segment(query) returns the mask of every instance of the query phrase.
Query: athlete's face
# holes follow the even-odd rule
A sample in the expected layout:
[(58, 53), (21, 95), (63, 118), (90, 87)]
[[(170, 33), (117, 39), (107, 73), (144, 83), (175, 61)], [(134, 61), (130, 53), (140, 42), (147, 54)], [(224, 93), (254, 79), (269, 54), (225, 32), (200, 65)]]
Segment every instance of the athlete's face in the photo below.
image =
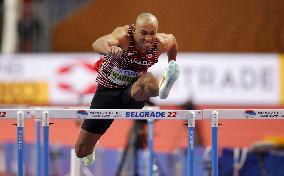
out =
[(136, 23), (136, 28), (134, 37), (135, 39), (136, 44), (140, 50), (141, 49), (143, 51), (149, 50), (154, 44), (155, 41), (157, 36), (158, 25), (157, 21), (153, 21), (147, 22), (149, 21), (143, 21), (145, 22)]

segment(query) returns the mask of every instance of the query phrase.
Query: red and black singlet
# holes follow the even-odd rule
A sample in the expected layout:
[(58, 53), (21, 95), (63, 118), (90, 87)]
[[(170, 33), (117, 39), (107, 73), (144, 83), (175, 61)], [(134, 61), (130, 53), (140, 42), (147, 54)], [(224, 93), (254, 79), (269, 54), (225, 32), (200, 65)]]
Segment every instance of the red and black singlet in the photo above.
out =
[(157, 38), (154, 43), (153, 47), (144, 53), (140, 53), (135, 47), (134, 35), (135, 27), (134, 25), (130, 25), (128, 31), (130, 38), (128, 49), (124, 51), (120, 58), (115, 58), (111, 56), (107, 55), (102, 56), (102, 62), (103, 63), (99, 64), (97, 82), (103, 86), (109, 88), (123, 88), (127, 87), (131, 85), (141, 76), (146, 73), (148, 68), (158, 62), (157, 43)]

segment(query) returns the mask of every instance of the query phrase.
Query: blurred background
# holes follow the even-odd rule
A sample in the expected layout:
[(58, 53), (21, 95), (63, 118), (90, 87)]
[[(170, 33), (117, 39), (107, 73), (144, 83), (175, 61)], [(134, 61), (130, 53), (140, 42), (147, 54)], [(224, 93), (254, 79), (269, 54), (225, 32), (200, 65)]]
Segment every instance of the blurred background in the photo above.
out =
[[(179, 47), (177, 61), (180, 66), (181, 74), (168, 99), (162, 100), (153, 97), (148, 104), (163, 109), (248, 108), (284, 108), (284, 24), (284, 4), (282, 0), (249, 0), (245, 1), (231, 0), (179, 0), (175, 1), (161, 0), (122, 0), (118, 1), (100, 0), (0, 0), (0, 43), (1, 47), (0, 64), (0, 108), (16, 108), (44, 106), (61, 107), (88, 107), (97, 86), (95, 80), (97, 73), (92, 67), (100, 57), (92, 51), (91, 45), (98, 37), (110, 33), (115, 27), (134, 23), (138, 15), (143, 12), (153, 13), (159, 19), (159, 32), (172, 34), (176, 37)], [(221, 122), (219, 129), (219, 145), (220, 149), (219, 168), (219, 175), (261, 175), (283, 176), (284, 157), (284, 121), (278, 120), (229, 120)], [(116, 120), (101, 140), (97, 149), (97, 160), (91, 168), (82, 168), (81, 175), (147, 175), (147, 131), (146, 124), (125, 120)], [(187, 129), (183, 121), (160, 121), (154, 122), (154, 140), (156, 175), (187, 175)], [(63, 120), (52, 120), (53, 124), (50, 128), (51, 152), (50, 175), (70, 175), (70, 149), (73, 148), (81, 125), (81, 121)], [(2, 119), (0, 123), (0, 175), (17, 175), (16, 160), (16, 128), (12, 125), (15, 121)], [(196, 175), (210, 175), (210, 157), (211, 133), (210, 122), (198, 121), (196, 129)], [(25, 175), (35, 175), (35, 121), (27, 119), (25, 123)], [(161, 55), (159, 63), (149, 69), (160, 77), (166, 66), (167, 56)], [(268, 143), (274, 147), (258, 151)], [(133, 163), (137, 163), (138, 167), (134, 167)], [(122, 159), (125, 153), (126, 159)]]

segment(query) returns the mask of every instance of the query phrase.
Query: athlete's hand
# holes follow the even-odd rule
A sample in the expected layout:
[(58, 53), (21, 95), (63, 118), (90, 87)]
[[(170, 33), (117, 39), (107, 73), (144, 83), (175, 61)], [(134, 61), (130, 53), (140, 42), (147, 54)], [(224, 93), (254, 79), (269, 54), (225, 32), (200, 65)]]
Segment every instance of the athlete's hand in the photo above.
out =
[(112, 56), (116, 58), (119, 58), (122, 54), (123, 52), (121, 48), (117, 46), (112, 46), (109, 48), (108, 55)]

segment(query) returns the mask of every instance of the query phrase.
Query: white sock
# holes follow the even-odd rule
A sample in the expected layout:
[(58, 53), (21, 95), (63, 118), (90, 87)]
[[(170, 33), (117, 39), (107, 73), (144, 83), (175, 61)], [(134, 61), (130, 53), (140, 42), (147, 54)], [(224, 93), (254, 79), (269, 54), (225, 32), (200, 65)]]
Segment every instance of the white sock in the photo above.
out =
[(85, 166), (90, 166), (94, 163), (95, 159), (95, 151), (94, 149), (93, 153), (90, 154), (85, 157), (82, 158), (83, 162)]

